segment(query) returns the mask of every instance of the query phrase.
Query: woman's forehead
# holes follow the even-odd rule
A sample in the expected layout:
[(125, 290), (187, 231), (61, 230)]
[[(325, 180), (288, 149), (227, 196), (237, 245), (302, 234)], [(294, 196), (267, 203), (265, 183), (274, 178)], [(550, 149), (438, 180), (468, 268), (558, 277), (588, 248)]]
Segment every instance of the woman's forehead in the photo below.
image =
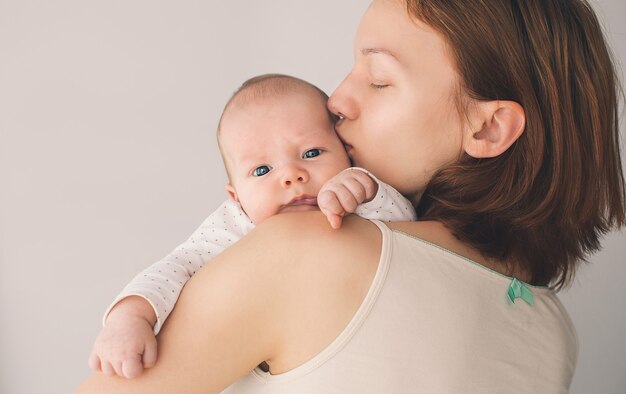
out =
[(404, 1), (398, 0), (375, 0), (365, 14), (358, 29), (355, 42), (355, 55), (357, 59), (368, 59), (369, 55), (376, 54), (383, 54), (394, 58), (414, 78), (425, 73), (432, 74), (429, 78), (436, 78), (442, 73), (447, 73), (456, 70), (453, 53), (441, 34), (426, 23), (409, 14)]
[(409, 15), (404, 0), (374, 0), (363, 17), (357, 31), (355, 45), (357, 54), (367, 54), (371, 52), (379, 52), (391, 54), (399, 60), (415, 54), (426, 51), (440, 50), (444, 45), (442, 38), (434, 29), (422, 21)]

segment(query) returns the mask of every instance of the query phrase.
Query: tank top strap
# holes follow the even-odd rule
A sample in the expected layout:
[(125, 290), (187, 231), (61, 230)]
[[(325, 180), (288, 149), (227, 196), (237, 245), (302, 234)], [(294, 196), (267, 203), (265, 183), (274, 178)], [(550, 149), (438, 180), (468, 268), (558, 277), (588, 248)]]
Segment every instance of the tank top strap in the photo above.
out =
[(382, 251), (384, 251), (388, 248), (390, 247), (391, 240), (393, 236), (393, 231), (383, 222), (379, 220), (374, 219), (370, 219), (372, 220), (368, 220), (377, 226), (381, 232), (382, 236)]

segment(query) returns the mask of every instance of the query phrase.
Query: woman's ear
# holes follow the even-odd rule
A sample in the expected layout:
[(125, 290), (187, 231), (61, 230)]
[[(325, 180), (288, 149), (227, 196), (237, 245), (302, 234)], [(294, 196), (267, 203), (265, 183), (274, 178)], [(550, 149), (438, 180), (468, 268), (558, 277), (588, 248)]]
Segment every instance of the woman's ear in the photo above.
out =
[(227, 184), (225, 187), (225, 189), (227, 193), (232, 200), (236, 202), (239, 202), (238, 196), (234, 188), (231, 184)]
[(470, 115), (470, 129), (464, 139), (464, 149), (467, 154), (475, 158), (486, 158), (495, 157), (506, 151), (521, 135), (524, 131), (526, 122), (524, 109), (519, 103), (512, 101), (503, 101), (496, 100), (492, 101), (484, 101), (476, 103), (474, 109)]

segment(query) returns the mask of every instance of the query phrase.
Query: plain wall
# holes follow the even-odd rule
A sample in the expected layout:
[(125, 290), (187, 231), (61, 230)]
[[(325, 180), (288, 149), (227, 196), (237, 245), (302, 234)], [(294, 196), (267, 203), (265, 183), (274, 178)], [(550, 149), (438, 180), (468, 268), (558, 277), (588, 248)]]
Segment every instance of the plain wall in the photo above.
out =
[[(183, 241), (226, 196), (223, 189), (225, 178), (213, 131), (224, 103), (235, 88), (249, 76), (271, 71), (300, 76), (331, 92), (351, 68), (353, 36), (367, 0), (181, 1), (0, 0), (0, 393), (68, 393), (88, 375), (87, 357), (101, 324), (102, 313), (119, 290), (138, 272)], [(576, 324), (580, 338), (580, 356), (572, 393), (623, 393), (626, 386), (626, 237), (623, 233), (607, 236), (604, 250), (580, 271), (575, 285), (561, 296)], [(604, 22), (618, 62), (626, 65), (626, 5), (623, 0), (597, 0), (594, 4)]]

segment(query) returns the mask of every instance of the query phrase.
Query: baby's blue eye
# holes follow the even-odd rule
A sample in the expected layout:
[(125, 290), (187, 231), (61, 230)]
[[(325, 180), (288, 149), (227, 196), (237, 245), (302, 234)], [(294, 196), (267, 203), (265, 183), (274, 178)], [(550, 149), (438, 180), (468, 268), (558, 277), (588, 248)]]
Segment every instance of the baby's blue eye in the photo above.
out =
[(271, 168), (269, 166), (265, 165), (258, 167), (253, 171), (253, 176), (257, 177), (265, 175), (270, 172)]
[(319, 149), (310, 149), (304, 153), (303, 158), (312, 158), (320, 155), (321, 154), (321, 150)]

